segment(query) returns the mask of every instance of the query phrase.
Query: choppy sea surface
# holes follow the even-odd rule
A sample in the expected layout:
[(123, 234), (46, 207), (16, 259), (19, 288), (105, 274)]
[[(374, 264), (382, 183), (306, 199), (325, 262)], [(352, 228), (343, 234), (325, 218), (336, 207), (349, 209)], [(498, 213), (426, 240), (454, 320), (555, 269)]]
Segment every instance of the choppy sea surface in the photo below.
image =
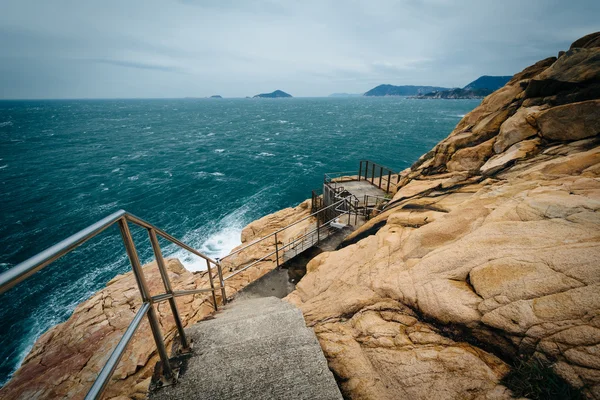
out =
[[(0, 272), (8, 269), (92, 223), (120, 209), (127, 210), (213, 257), (223, 256), (240, 243), (240, 229), (255, 219), (283, 208), (293, 206), (310, 197), (311, 189), (320, 189), (324, 172), (357, 171), (359, 159), (369, 159), (399, 171), (409, 166), (450, 132), (462, 116), (478, 105), (479, 100), (416, 100), (401, 98), (296, 98), (292, 99), (225, 99), (0, 101)], [(39, 335), (55, 324), (66, 320), (76, 305), (104, 286), (111, 278), (130, 269), (117, 229), (112, 227), (0, 297), (0, 385), (6, 382), (21, 362)], [(180, 257), (189, 270), (204, 269), (202, 261), (163, 242), (164, 255)], [(141, 261), (150, 262), (152, 252), (144, 231), (132, 229)]]

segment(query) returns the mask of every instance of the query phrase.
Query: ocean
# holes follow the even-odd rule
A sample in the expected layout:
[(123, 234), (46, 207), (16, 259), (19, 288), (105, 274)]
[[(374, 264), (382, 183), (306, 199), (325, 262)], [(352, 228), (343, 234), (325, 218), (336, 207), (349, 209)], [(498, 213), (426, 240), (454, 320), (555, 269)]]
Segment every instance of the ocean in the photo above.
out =
[[(124, 209), (150, 222), (212, 257), (223, 256), (240, 243), (241, 228), (255, 219), (310, 198), (311, 190), (321, 188), (324, 172), (357, 171), (359, 159), (368, 159), (399, 171), (409, 166), (451, 132), (462, 116), (477, 106), (480, 100), (417, 100), (402, 98), (294, 98), (290, 99), (187, 99), (0, 101), (0, 272), (8, 269), (114, 211)], [(37, 338), (50, 327), (67, 319), (77, 304), (89, 297), (116, 275), (127, 272), (130, 268), (116, 227), (112, 227), (86, 244), (0, 296), (0, 384), (4, 384), (24, 358)], [(179, 257), (189, 270), (203, 269), (204, 265), (200, 260), (172, 246), (164, 246), (164, 255)], [(144, 231), (132, 229), (142, 262), (151, 261), (152, 252)]]

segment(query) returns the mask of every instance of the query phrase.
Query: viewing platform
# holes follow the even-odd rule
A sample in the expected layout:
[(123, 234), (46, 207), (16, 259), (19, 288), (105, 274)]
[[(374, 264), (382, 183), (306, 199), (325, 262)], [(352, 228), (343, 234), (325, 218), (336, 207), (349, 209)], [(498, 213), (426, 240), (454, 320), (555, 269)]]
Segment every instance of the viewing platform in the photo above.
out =
[(399, 180), (399, 174), (387, 167), (363, 159), (359, 164), (358, 175), (354, 171), (325, 173), (321, 197), (313, 190), (312, 197), (312, 210), (315, 212), (337, 202), (341, 199), (347, 199), (351, 210), (343, 209), (353, 213), (357, 216), (361, 216), (365, 221), (369, 218), (373, 211), (382, 208), (391, 199), (392, 191)]

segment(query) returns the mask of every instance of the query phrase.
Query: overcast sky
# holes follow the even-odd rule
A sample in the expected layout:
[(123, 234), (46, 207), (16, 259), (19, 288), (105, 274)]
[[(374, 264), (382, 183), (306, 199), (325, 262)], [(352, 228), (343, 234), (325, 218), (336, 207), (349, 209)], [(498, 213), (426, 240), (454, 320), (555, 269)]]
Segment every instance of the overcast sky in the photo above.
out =
[(583, 35), (600, 29), (600, 0), (397, 0), (294, 0), (183, 0), (179, 1), (137, 0), (0, 0), (0, 98), (200, 97), (218, 94), (228, 97), (241, 97), (281, 89), (295, 96), (323, 96), (336, 92), (361, 93), (381, 83), (461, 87), (482, 75), (512, 75), (538, 60), (555, 54)]

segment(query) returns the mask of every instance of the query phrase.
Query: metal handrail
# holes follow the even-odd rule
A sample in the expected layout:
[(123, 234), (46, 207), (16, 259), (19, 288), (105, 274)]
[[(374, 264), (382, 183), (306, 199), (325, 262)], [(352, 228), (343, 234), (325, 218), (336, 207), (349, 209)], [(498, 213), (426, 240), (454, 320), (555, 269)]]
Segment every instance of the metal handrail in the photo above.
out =
[[(278, 242), (277, 235), (283, 231), (299, 223), (317, 215), (331, 208), (337, 209), (338, 206), (344, 202), (349, 201), (345, 198), (341, 199), (341, 200), (303, 218), (253, 242), (227, 255), (219, 260), (220, 261), (232, 256), (269, 238), (274, 237), (274, 242), (275, 250), (267, 254), (245, 266), (234, 271), (222, 280), (226, 281), (240, 273), (261, 262), (274, 255), (276, 256), (276, 264), (278, 268), (281, 265), (279, 252), (282, 252), (282, 257), (283, 259), (285, 247), (289, 247), (289, 243), (280, 247)], [(331, 220), (319, 226), (317, 218), (317, 230), (330, 223)], [(350, 214), (350, 207), (347, 213)], [(334, 219), (339, 217), (338, 215)]]
[[(212, 292), (213, 306), (217, 311), (216, 289), (221, 289), (222, 303), (227, 303), (222, 270), (220, 263), (187, 245), (153, 225), (124, 210), (119, 210), (43, 251), (10, 269), (0, 274), (0, 295), (8, 290), (97, 235), (117, 222), (121, 235), (142, 299), (142, 304), (86, 395), (86, 400), (100, 398), (134, 334), (138, 328), (144, 316), (148, 317), (150, 326), (163, 367), (163, 372), (167, 381), (174, 382), (175, 378), (171, 367), (158, 320), (153, 304), (164, 301), (169, 301), (181, 342), (182, 351), (189, 351), (189, 346), (174, 297)], [(211, 289), (173, 291), (159, 244), (157, 235), (206, 260)], [(147, 229), (160, 274), (166, 292), (155, 296), (150, 294), (131, 234), (128, 226), (129, 222)], [(219, 287), (214, 286), (211, 263), (217, 267)]]
[(282, 249), (288, 247), (292, 249), (298, 246), (293, 246), (294, 244), (303, 241), (301, 240), (311, 235), (312, 235), (318, 231), (322, 228), (328, 225), (332, 222), (339, 218), (339, 216), (337, 216), (322, 224), (316, 228), (308, 232), (306, 232), (301, 236), (292, 240), (282, 247)]
[[(389, 198), (373, 195), (365, 195), (364, 198), (364, 216), (368, 218), (369, 218), (371, 212), (377, 210), (378, 206), (382, 205), (383, 206), (382, 210), (385, 209), (385, 205), (391, 201), (391, 198)], [(369, 203), (369, 198), (371, 198), (375, 199), (375, 203), (373, 204)]]
[[(322, 209), (307, 216), (272, 233), (268, 235), (256, 240), (245, 246), (238, 249), (219, 259), (219, 262), (225, 259), (237, 254), (246, 249), (259, 243), (260, 242), (278, 234), (279, 233), (303, 221), (315, 216), (325, 210), (330, 208), (335, 207), (343, 202), (343, 199), (340, 201), (323, 208)], [(229, 277), (225, 279), (226, 281)]]
[[(174, 319), (181, 341), (182, 352), (191, 351), (185, 334), (175, 299), (177, 297), (212, 292), (213, 306), (217, 311), (216, 289), (221, 289), (222, 304), (227, 302), (225, 287), (225, 281), (275, 254), (277, 258), (277, 266), (280, 266), (279, 253), (292, 243), (279, 248), (277, 234), (297, 224), (332, 208), (342, 214), (348, 213), (349, 221), (352, 208), (350, 203), (347, 211), (338, 209), (343, 202), (351, 203), (351, 199), (343, 198), (338, 201), (249, 244), (229, 254), (221, 259), (214, 260), (182, 242), (150, 223), (124, 210), (120, 210), (83, 229), (10, 269), (0, 274), (0, 295), (99, 234), (114, 224), (118, 224), (123, 242), (142, 298), (142, 305), (117, 344), (85, 397), (86, 400), (99, 399), (106, 388), (125, 350), (144, 317), (148, 317), (149, 323), (163, 367), (163, 373), (167, 383), (174, 383), (176, 379), (171, 367), (156, 313), (153, 304), (169, 301)], [(173, 290), (158, 241), (159, 236), (205, 260), (211, 288), (177, 291)], [(154, 296), (150, 294), (128, 225), (129, 221), (147, 230), (165, 290), (165, 292)], [(275, 239), (275, 250), (223, 279), (221, 260), (234, 255), (271, 237)], [(215, 286), (211, 264), (217, 267), (219, 286)], [(318, 231), (332, 221), (330, 220), (319, 226), (317, 221), (317, 229), (310, 232), (303, 237)]]
[(330, 182), (334, 179), (336, 179), (342, 177), (350, 177), (355, 176), (355, 171), (348, 171), (344, 172), (333, 172), (325, 173), (324, 176), (324, 182)]
[[(373, 162), (368, 160), (361, 160), (359, 164), (358, 179), (359, 181), (363, 179), (362, 172), (363, 174), (363, 163), (365, 167), (364, 170), (364, 180), (381, 189), (388, 193), (390, 192), (391, 181), (392, 175), (397, 176), (397, 183), (399, 180), (399, 174), (390, 168), (384, 166)], [(379, 183), (375, 185), (376, 173), (376, 169), (378, 170), (377, 179), (379, 179)], [(384, 180), (388, 181), (385, 190), (382, 186)], [(371, 166), (371, 175), (369, 180), (369, 163)], [(387, 178), (383, 177), (387, 176)]]

